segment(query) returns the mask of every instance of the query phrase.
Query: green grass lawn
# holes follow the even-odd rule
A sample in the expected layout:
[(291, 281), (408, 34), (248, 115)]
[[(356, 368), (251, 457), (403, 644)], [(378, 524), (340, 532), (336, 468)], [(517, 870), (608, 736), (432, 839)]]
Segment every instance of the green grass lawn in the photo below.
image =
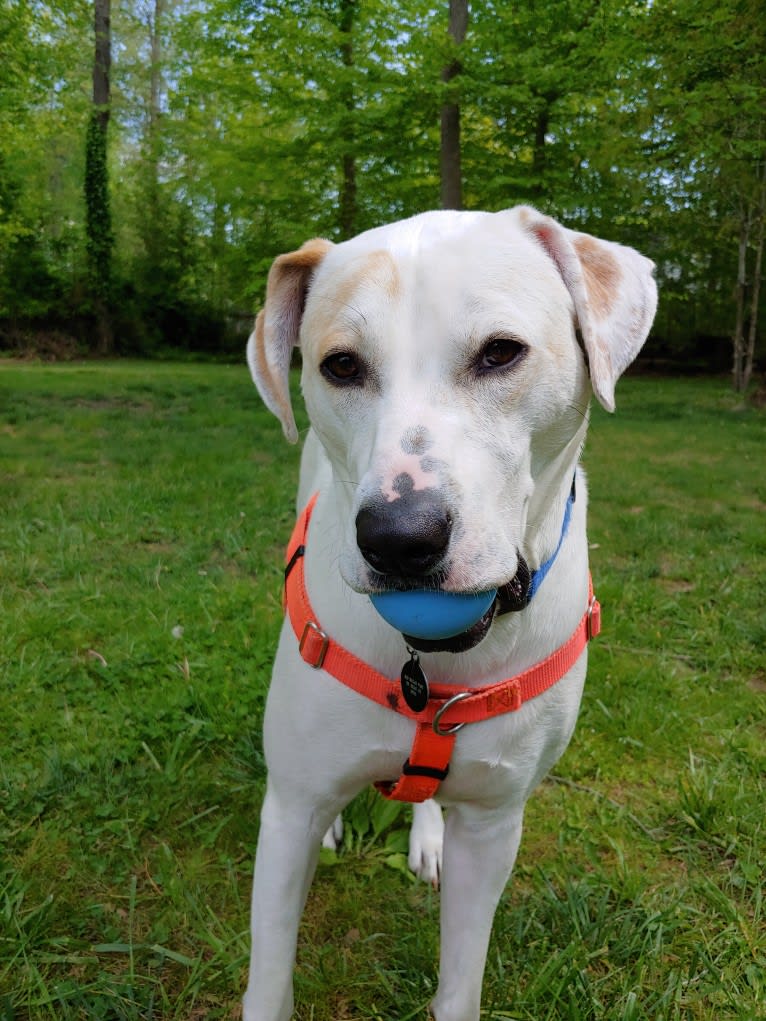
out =
[[(292, 523), (298, 452), (286, 445), (241, 367), (128, 363), (56, 365), (0, 364), (0, 1021), (236, 1018), (245, 977), (250, 876), (264, 776), (259, 726), (280, 619), (281, 553)], [(485, 1019), (752, 1020), (766, 1017), (766, 922), (763, 899), (766, 732), (766, 417), (737, 403), (722, 381), (635, 379), (620, 384), (616, 416), (595, 409), (585, 460), (590, 480), (592, 569), (604, 612), (604, 632), (594, 647), (579, 727), (566, 757), (530, 803), (517, 870), (498, 911), (485, 982)], [(436, 978), (438, 896), (402, 870), (406, 809), (394, 819), (366, 795), (353, 806), (343, 854), (324, 856), (310, 897), (299, 946), (296, 1017), (304, 1021), (423, 1018)]]

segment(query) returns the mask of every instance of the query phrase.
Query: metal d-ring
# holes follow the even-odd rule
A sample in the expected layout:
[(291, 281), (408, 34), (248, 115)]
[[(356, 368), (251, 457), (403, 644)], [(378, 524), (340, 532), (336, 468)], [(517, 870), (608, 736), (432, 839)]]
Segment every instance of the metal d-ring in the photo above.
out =
[(466, 699), (471, 697), (473, 693), (469, 691), (464, 691), (458, 693), (446, 701), (439, 709), (436, 713), (432, 722), (432, 728), (437, 735), (442, 736), (449, 736), (455, 734), (466, 725), (463, 723), (457, 723), (449, 727), (444, 728), (440, 727), (440, 721), (445, 712), (454, 705)]

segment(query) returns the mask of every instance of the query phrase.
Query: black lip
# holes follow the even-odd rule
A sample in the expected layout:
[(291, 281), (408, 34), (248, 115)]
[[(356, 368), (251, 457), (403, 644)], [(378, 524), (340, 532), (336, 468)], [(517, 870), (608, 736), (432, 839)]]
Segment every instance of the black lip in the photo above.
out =
[(517, 572), (513, 579), (498, 589), (497, 604), (497, 615), (502, 615), (509, 612), (517, 612), (524, 609), (529, 603), (531, 595), (532, 574), (524, 557), (519, 551)]

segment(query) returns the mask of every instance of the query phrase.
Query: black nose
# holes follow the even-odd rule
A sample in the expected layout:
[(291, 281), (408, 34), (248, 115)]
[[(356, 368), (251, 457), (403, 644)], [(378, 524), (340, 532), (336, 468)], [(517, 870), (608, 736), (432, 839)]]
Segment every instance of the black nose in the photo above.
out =
[(412, 578), (433, 573), (443, 560), (449, 541), (452, 528), (452, 517), (441, 501), (426, 490), (401, 497), (391, 502), (377, 502), (361, 507), (356, 518), (357, 544), (365, 560), (378, 573)]

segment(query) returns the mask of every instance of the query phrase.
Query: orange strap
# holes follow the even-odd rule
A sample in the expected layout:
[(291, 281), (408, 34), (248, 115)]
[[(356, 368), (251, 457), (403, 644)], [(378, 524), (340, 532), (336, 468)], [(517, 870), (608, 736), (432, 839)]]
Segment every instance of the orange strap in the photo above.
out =
[(568, 641), (544, 660), (517, 676), (483, 687), (456, 691), (453, 685), (431, 683), (429, 702), (420, 713), (412, 712), (402, 696), (399, 679), (389, 679), (341, 646), (323, 631), (313, 612), (305, 585), (303, 557), (310, 518), (316, 499), (316, 493), (300, 515), (288, 546), (284, 600), (303, 660), (316, 669), (323, 669), (342, 683), (373, 701), (418, 723), (410, 755), (398, 780), (375, 784), (381, 793), (396, 800), (423, 801), (433, 796), (447, 773), (457, 731), (465, 724), (476, 722), (519, 709), (524, 702), (541, 694), (564, 676), (579, 658), (586, 645), (600, 630), (600, 606), (593, 593), (590, 577), (588, 608)]

